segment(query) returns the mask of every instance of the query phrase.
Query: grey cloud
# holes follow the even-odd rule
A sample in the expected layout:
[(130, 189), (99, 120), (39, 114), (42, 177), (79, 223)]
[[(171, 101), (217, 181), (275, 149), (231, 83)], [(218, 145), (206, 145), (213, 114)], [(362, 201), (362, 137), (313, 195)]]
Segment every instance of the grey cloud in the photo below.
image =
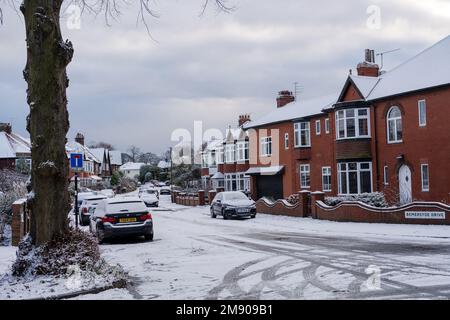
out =
[[(350, 68), (354, 68), (363, 57), (363, 50), (370, 47), (378, 51), (400, 47), (400, 51), (386, 58), (386, 67), (391, 68), (448, 34), (449, 18), (435, 13), (418, 1), (395, 0), (351, 1), (305, 1), (295, 0), (271, 1), (229, 0), (236, 4), (237, 10), (231, 14), (216, 14), (212, 8), (202, 18), (198, 17), (201, 1), (161, 1), (156, 8), (162, 18), (149, 20), (152, 34), (159, 42), (151, 41), (142, 26), (136, 28), (136, 8), (132, 7), (120, 17), (120, 22), (107, 27), (100, 17), (83, 16), (81, 30), (63, 30), (65, 35), (73, 41), (75, 48), (75, 58), (69, 68), (71, 83), (68, 93), (71, 124), (70, 139), (79, 131), (84, 132), (88, 141), (107, 140), (123, 149), (133, 143), (146, 150), (163, 151), (170, 143), (171, 131), (182, 126), (192, 130), (193, 120), (202, 120), (206, 128), (214, 127), (225, 129), (227, 125), (236, 123), (239, 113), (251, 113), (255, 118), (275, 108), (276, 92), (281, 89), (291, 89), (295, 80), (305, 87), (300, 99), (338, 91)], [(20, 74), (25, 61), (25, 46), (22, 22), (10, 12), (5, 26), (0, 28), (0, 120), (12, 121), (17, 131), (25, 133), (25, 117), (28, 112), (25, 102), (25, 84)], [(380, 31), (366, 28), (366, 8), (373, 3), (381, 7), (382, 23)], [(437, 5), (445, 0), (433, 0)]]

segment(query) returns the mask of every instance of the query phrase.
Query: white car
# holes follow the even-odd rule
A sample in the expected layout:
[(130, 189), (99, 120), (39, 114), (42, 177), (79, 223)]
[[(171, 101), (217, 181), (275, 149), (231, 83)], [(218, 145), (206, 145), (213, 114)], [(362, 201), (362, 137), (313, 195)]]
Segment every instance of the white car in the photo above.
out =
[(79, 210), (80, 214), (80, 224), (83, 226), (88, 226), (89, 224), (91, 213), (89, 212), (89, 208), (96, 207), (101, 200), (107, 199), (107, 196), (103, 195), (105, 194), (93, 194), (84, 198), (84, 199)]
[(146, 206), (143, 201), (136, 197), (128, 197), (126, 198), (115, 198), (102, 200), (94, 211), (90, 221), (90, 230), (98, 239), (99, 243), (103, 243), (105, 240), (117, 237), (128, 236), (144, 236), (146, 240), (152, 241), (154, 236), (153, 227), (153, 219)]
[(157, 190), (151, 189), (146, 189), (140, 192), (139, 193), (139, 198), (145, 203), (147, 207), (158, 207), (159, 205), (159, 194)]
[(101, 190), (100, 192), (109, 198), (113, 198), (115, 195), (114, 191), (111, 189), (103, 189), (105, 190)]

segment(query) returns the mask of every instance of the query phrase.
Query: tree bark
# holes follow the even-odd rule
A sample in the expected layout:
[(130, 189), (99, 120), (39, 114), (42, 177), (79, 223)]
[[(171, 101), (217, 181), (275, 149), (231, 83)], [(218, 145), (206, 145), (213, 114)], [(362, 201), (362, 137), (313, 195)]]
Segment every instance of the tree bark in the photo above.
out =
[(31, 235), (34, 244), (40, 245), (49, 241), (56, 235), (65, 232), (68, 227), (67, 215), (69, 211), (68, 176), (68, 161), (65, 150), (66, 138), (69, 127), (66, 92), (69, 82), (66, 72), (66, 68), (73, 56), (72, 44), (68, 41), (64, 42), (62, 38), (60, 26), (60, 13), (63, 0), (24, 0), (21, 6), (21, 10), (25, 18), (27, 50), (27, 62), (24, 72), (24, 77), (28, 85), (27, 98), (30, 109), (30, 113), (27, 119), (27, 129), (30, 134), (32, 146), (32, 188), (35, 196), (31, 199), (32, 212)]

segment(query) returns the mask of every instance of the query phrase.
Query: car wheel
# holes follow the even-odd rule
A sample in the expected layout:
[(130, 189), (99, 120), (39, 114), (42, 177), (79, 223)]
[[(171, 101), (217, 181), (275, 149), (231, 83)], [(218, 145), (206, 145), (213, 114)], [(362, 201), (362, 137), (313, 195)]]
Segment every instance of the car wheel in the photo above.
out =
[(255, 219), (256, 217), (256, 215), (251, 215), (251, 219)]
[(153, 231), (152, 233), (146, 234), (144, 236), (145, 240), (148, 241), (153, 241), (154, 235)]
[(228, 214), (223, 210), (222, 211), (222, 215), (224, 220), (228, 220), (229, 218)]
[(215, 213), (214, 214), (214, 209), (212, 208), (210, 209), (211, 213), (211, 218), (216, 218), (217, 217)]

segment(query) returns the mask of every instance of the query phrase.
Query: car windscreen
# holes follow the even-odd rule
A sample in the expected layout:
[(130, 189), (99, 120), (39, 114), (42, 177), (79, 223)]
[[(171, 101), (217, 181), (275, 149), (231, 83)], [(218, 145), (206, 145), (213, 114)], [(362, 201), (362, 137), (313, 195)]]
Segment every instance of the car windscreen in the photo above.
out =
[(231, 193), (224, 193), (223, 195), (225, 200), (229, 201), (230, 200), (248, 200), (248, 199), (243, 193), (239, 192), (235, 192)]
[(143, 212), (147, 211), (147, 207), (146, 206), (143, 202), (139, 201), (140, 202), (134, 201), (125, 201), (123, 202), (116, 202), (107, 204), (106, 212), (107, 214), (114, 213), (138, 212)]

